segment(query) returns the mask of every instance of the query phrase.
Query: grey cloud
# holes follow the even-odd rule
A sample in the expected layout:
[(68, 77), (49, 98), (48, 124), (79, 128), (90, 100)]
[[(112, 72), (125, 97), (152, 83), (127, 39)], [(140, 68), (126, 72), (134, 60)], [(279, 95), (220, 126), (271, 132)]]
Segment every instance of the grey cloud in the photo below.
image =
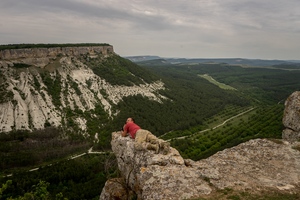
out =
[(170, 27), (170, 23), (162, 16), (157, 15), (153, 16), (149, 16), (137, 13), (130, 12), (130, 3), (128, 8), (123, 8), (116, 5), (113, 7), (109, 5), (93, 5), (83, 2), (68, 0), (37, 0), (15, 1), (11, 1), (5, 0), (0, 3), (0, 5), (4, 9), (8, 9), (10, 13), (32, 15), (43, 15), (44, 12), (54, 13), (58, 14), (64, 13), (68, 13), (72, 15), (76, 15), (84, 17), (92, 17), (100, 19), (98, 20), (104, 19), (124, 21), (127, 21), (137, 28), (148, 29), (160, 30), (165, 28)]
[[(129, 55), (135, 52), (154, 54), (159, 52), (165, 56), (175, 56), (180, 55), (188, 57), (195, 57), (203, 55), (213, 57), (222, 57), (222, 51), (224, 56), (240, 57), (248, 55), (252, 57), (258, 49), (263, 49), (258, 52), (268, 52), (265, 56), (270, 58), (270, 55), (296, 58), (300, 48), (298, 41), (300, 41), (300, 4), (299, 0), (212, 0), (130, 0), (124, 1), (116, 0), (0, 0), (0, 15), (2, 19), (0, 33), (0, 43), (55, 42), (98, 42), (100, 41), (110, 43), (124, 55)], [(257, 53), (260, 58), (264, 53)], [(161, 45), (159, 51), (156, 45)], [(279, 48), (284, 46), (284, 52)], [(133, 48), (128, 48), (129, 44)]]

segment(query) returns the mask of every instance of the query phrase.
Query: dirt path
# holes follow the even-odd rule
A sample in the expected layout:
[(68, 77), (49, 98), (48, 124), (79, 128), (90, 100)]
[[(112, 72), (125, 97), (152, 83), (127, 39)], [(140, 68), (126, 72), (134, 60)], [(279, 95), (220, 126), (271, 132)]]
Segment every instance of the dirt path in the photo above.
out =
[[(228, 119), (227, 119), (220, 124), (215, 126), (216, 127), (206, 129), (195, 133), (191, 135), (183, 136), (175, 138), (171, 138), (174, 139), (184, 139), (190, 136), (205, 132), (206, 132), (212, 129), (215, 129), (224, 125), (229, 121), (233, 119), (251, 111), (256, 108), (254, 107), (250, 108), (250, 109), (236, 115)], [(172, 139), (169, 139), (165, 141), (169, 141)]]
[[(74, 159), (81, 157), (88, 154), (102, 154), (111, 153), (110, 151), (104, 152), (96, 152), (96, 151), (94, 152), (92, 148), (92, 147), (88, 150), (89, 151), (81, 154), (75, 155), (74, 155), (68, 158), (67, 159), (67, 160)], [(39, 170), (39, 167), (38, 167), (36, 168), (34, 168), (27, 171), (30, 172), (31, 172)], [(2, 177), (9, 177), (13, 176), (13, 174), (9, 174), (5, 176)], [(53, 165), (51, 164), (47, 165), (49, 166)]]

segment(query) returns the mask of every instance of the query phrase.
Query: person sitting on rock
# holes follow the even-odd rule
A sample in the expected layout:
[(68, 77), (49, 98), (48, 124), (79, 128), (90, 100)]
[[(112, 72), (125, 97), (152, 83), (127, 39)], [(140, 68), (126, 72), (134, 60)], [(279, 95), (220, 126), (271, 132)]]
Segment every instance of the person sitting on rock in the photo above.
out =
[(131, 117), (127, 119), (126, 123), (123, 127), (123, 131), (121, 132), (121, 136), (126, 137), (128, 133), (129, 135), (132, 139), (135, 139), (135, 149), (140, 150), (146, 149), (150, 150), (154, 150), (156, 154), (160, 152), (161, 149), (164, 155), (168, 154), (170, 149), (170, 144), (167, 142), (161, 139), (159, 139), (149, 131), (147, 130), (142, 129), (135, 123), (133, 117), (132, 119)]

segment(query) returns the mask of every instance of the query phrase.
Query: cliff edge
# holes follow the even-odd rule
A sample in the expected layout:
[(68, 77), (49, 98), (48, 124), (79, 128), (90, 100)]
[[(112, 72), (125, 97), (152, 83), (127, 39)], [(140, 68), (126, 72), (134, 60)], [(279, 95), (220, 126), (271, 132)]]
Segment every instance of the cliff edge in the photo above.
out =
[[(108, 180), (101, 194), (100, 199), (130, 199), (135, 196), (139, 199), (189, 199), (203, 197), (208, 197), (216, 191), (228, 188), (235, 190), (248, 192), (269, 191), (295, 192), (299, 191), (300, 185), (300, 159), (299, 142), (295, 141), (291, 143), (285, 140), (254, 139), (232, 148), (226, 149), (217, 153), (210, 157), (196, 162), (191, 160), (186, 160), (182, 158), (176, 149), (171, 148), (170, 153), (166, 155), (156, 154), (152, 151), (136, 151), (134, 148), (134, 141), (127, 137), (121, 137), (120, 132), (113, 132), (111, 145), (118, 162), (118, 167), (121, 172), (121, 178), (117, 179)], [(295, 116), (291, 116), (289, 121), (293, 121), (293, 123), (299, 123), (299, 121), (295, 120)], [(300, 97), (300, 93), (297, 93), (297, 100)], [(297, 116), (300, 117), (300, 112), (297, 112)]]
[(113, 46), (107, 45), (109, 46), (98, 46), (66, 47), (62, 47), (40, 48), (34, 48), (14, 49), (10, 49), (0, 50), (0, 62), (6, 63), (10, 66), (17, 63), (20, 64), (30, 65), (38, 67), (43, 68), (48, 65), (54, 60), (58, 57), (67, 56), (73, 56), (88, 55), (92, 58), (98, 57), (98, 53), (105, 56), (114, 53)]

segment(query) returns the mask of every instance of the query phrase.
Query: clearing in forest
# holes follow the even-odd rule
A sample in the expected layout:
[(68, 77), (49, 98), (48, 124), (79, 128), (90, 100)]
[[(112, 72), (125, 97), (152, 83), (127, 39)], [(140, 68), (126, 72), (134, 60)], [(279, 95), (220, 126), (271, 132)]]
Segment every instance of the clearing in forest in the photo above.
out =
[(216, 85), (222, 89), (229, 90), (236, 90), (236, 89), (230, 86), (223, 83), (221, 83), (217, 81), (212, 77), (207, 74), (202, 74), (204, 75), (197, 75), (203, 78)]

